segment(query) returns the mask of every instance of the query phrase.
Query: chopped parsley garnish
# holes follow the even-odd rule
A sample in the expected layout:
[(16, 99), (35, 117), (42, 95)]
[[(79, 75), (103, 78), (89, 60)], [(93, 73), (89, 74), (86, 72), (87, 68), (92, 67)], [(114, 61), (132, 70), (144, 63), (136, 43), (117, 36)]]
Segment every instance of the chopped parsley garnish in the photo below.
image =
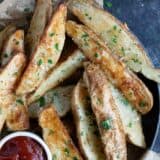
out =
[(52, 156), (52, 160), (57, 160), (57, 158), (56, 154), (53, 154)]
[(117, 28), (116, 24), (115, 26), (114, 24), (113, 29), (116, 30)]
[(52, 37), (56, 34), (54, 33), (50, 33), (49, 36)]
[(70, 153), (68, 148), (65, 148), (64, 151), (67, 156), (69, 156)]
[(38, 66), (42, 65), (43, 62), (42, 59), (39, 59), (37, 63)]
[(6, 52), (4, 55), (4, 58), (8, 58), (8, 54)]
[(54, 46), (57, 51), (59, 50), (59, 44), (57, 42)]
[(55, 134), (54, 133), (54, 131), (50, 129), (49, 131), (49, 135)]
[(112, 38), (112, 42), (115, 43), (117, 43), (117, 36), (113, 36)]
[(109, 8), (113, 7), (112, 6), (112, 3), (106, 0), (105, 2), (104, 0), (104, 5)]
[(88, 17), (89, 21), (90, 19), (91, 21), (92, 17), (90, 17), (88, 13), (85, 13), (85, 16)]
[(99, 55), (98, 54), (98, 53), (95, 53), (94, 55), (97, 59)]
[(18, 45), (19, 43), (19, 41), (15, 41), (17, 42), (14, 44)]
[(51, 59), (48, 59), (48, 63), (51, 64), (53, 63)]
[(132, 123), (131, 121), (128, 125), (129, 129), (130, 128), (132, 127)]
[(139, 104), (140, 107), (145, 107), (147, 105), (145, 101), (141, 101)]
[(84, 33), (81, 37), (85, 39), (90, 36), (86, 33)]
[(73, 157), (73, 160), (78, 160), (78, 158), (77, 157)]
[(101, 124), (100, 124), (103, 129), (108, 130), (112, 128), (112, 119), (110, 118), (107, 119), (101, 122)]
[(129, 103), (127, 99), (126, 98), (122, 98), (121, 100), (124, 105), (128, 105)]
[(39, 106), (42, 107), (46, 104), (45, 99), (44, 97), (40, 97), (39, 100)]
[(24, 105), (24, 103), (22, 99), (18, 99), (15, 101), (19, 104)]
[(30, 10), (30, 8), (24, 8), (24, 12), (28, 13)]

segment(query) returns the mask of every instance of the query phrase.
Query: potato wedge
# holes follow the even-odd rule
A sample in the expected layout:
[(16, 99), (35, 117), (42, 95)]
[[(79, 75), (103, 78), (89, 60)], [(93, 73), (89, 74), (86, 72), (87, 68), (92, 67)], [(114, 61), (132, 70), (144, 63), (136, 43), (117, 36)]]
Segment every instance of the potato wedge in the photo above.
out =
[(70, 0), (68, 4), (69, 9), (86, 25), (94, 31), (104, 41), (114, 54), (118, 55), (125, 64), (132, 70), (136, 72), (140, 72), (146, 77), (159, 83), (160, 83), (160, 70), (153, 68), (145, 50), (137, 38), (133, 35), (131, 31), (117, 19), (109, 13), (108, 12), (94, 6), (94, 5), (91, 1), (85, 0)]
[(121, 91), (130, 102), (135, 106), (137, 110), (143, 114), (147, 113), (152, 109), (153, 105), (153, 99), (152, 95), (148, 89), (142, 81), (133, 73), (129, 70), (128, 70), (124, 64), (111, 54), (110, 50), (109, 50), (93, 32), (86, 27), (82, 25), (79, 25), (72, 21), (68, 21), (66, 26), (68, 35), (72, 37), (75, 43), (82, 49), (85, 56), (95, 63), (100, 65), (101, 68), (104, 72), (107, 77), (117, 88), (121, 90)]
[(17, 28), (13, 25), (9, 25), (5, 27), (0, 33), (0, 52), (3, 47), (4, 43), (10, 35), (14, 33), (16, 29)]
[(34, 53), (29, 64), (26, 69), (23, 75), (16, 91), (17, 95), (22, 95), (30, 93), (34, 91), (40, 84), (45, 78), (50, 70), (53, 68), (59, 59), (60, 56), (64, 45), (65, 37), (65, 23), (67, 11), (66, 5), (61, 4), (55, 14), (53, 16), (50, 23), (49, 24), (44, 33), (41, 40)]
[(6, 120), (8, 112), (9, 107), (12, 103), (14, 100), (14, 95), (13, 94), (9, 92), (4, 92), (6, 93), (0, 93), (0, 134), (2, 130)]
[(19, 52), (23, 53), (24, 51), (24, 31), (22, 30), (18, 30), (14, 32), (9, 38), (6, 42), (4, 47), (2, 51), (1, 58), (1, 65), (4, 66), (10, 61), (15, 53)]
[(80, 148), (83, 154), (87, 160), (106, 160), (105, 155), (103, 151), (103, 146), (100, 137), (98, 129), (95, 118), (95, 116), (92, 111), (91, 106), (89, 94), (86, 87), (83, 82), (84, 81), (79, 81), (74, 90), (72, 98), (72, 110), (76, 127), (78, 140)]
[(43, 82), (35, 92), (28, 100), (28, 104), (29, 104), (40, 98), (42, 96), (49, 90), (55, 87), (70, 76), (79, 68), (82, 67), (82, 63), (85, 59), (84, 55), (83, 54), (80, 50), (75, 50), (72, 55), (68, 57), (69, 58), (60, 64), (60, 65), (53, 69), (53, 70), (47, 78)]
[(48, 92), (42, 97), (40, 99), (29, 106), (29, 116), (32, 118), (38, 118), (40, 112), (43, 108), (46, 105), (52, 103), (54, 105), (57, 112), (58, 116), (63, 117), (70, 111), (71, 107), (71, 94), (74, 86), (72, 85), (70, 86), (58, 87)]
[(15, 85), (17, 81), (17, 76), (18, 78), (20, 74), (21, 75), (22, 72), (25, 65), (26, 61), (25, 57), (23, 53), (17, 53), (10, 61), (1, 72), (0, 75), (0, 88), (1, 92), (3, 91), (7, 91), (11, 90), (10, 91), (14, 89), (15, 87)]
[(97, 122), (101, 136), (104, 147), (104, 149), (107, 160), (126, 160), (127, 158), (127, 150), (125, 138), (125, 134), (123, 128), (122, 122), (119, 115), (117, 107), (115, 104), (113, 97), (110, 91), (109, 85), (107, 82), (105, 74), (103, 73), (99, 67), (93, 64), (89, 63), (85, 65), (85, 70), (84, 75), (83, 77), (89, 91), (89, 92), (91, 99), (91, 103), (93, 111), (96, 117)]
[(36, 5), (33, 16), (31, 20), (30, 26), (28, 30), (28, 32), (26, 38), (26, 44), (27, 52), (30, 54), (28, 55), (32, 54), (38, 45), (43, 34), (45, 28), (47, 24), (51, 17), (52, 13), (52, 4), (51, 0), (37, 0)]
[(26, 97), (19, 97), (15, 95), (15, 97), (11, 104), (9, 106), (7, 116), (6, 123), (9, 130), (14, 131), (20, 131), (25, 130), (29, 128), (29, 121), (28, 108), (26, 104)]
[(141, 120), (141, 116), (134, 108), (124, 97), (113, 85), (108, 81), (108, 83), (110, 83), (110, 91), (112, 95), (116, 105), (119, 111), (122, 122), (124, 127), (124, 131), (126, 135), (128, 140), (133, 144), (139, 147), (144, 148), (146, 147), (146, 145), (143, 132)]
[(39, 119), (39, 125), (42, 127), (43, 131), (43, 136), (44, 140), (50, 149), (51, 152), (53, 156), (53, 159), (64, 160), (71, 160), (75, 159), (82, 160), (81, 156), (76, 148), (73, 143), (67, 131), (60, 120), (55, 110), (54, 111), (54, 106), (50, 105), (41, 112)]

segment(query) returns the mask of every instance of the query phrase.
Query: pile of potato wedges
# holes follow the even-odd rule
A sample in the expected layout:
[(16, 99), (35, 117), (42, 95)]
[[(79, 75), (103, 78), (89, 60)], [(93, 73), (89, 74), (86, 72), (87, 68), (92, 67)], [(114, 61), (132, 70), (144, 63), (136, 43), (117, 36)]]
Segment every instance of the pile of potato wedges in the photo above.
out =
[[(141, 119), (141, 115), (147, 114), (153, 107), (153, 98), (152, 94), (144, 83), (136, 74), (141, 73), (147, 78), (160, 84), (160, 70), (154, 68), (148, 57), (146, 52), (138, 40), (126, 26), (110, 14), (99, 7), (94, 0), (69, 0), (62, 3), (53, 10), (51, 0), (37, 0), (36, 6), (28, 30), (20, 29), (11, 24), (5, 27), (0, 33), (0, 49), (1, 53), (0, 58), (1, 65), (0, 72), (0, 129), (1, 135), (4, 130), (15, 131), (29, 130), (33, 119), (39, 120), (37, 124), (41, 129), (41, 133), (53, 156), (53, 160), (127, 160), (127, 142), (144, 149), (146, 146)], [(76, 130), (75, 136), (78, 142), (78, 145), (71, 137), (65, 126), (61, 120), (69, 113), (73, 115), (73, 121), (70, 126), (74, 125)]]

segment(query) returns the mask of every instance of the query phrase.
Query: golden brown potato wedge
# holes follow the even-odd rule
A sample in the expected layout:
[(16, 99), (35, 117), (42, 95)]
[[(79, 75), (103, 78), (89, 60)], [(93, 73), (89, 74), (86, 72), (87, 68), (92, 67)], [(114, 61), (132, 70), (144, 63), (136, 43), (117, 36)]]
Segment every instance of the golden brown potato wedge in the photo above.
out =
[(93, 111), (96, 117), (97, 122), (101, 136), (104, 147), (104, 149), (107, 160), (126, 160), (127, 158), (127, 150), (125, 138), (125, 134), (123, 128), (122, 122), (116, 105), (110, 91), (109, 85), (107, 82), (105, 74), (102, 71), (99, 67), (93, 64), (89, 63), (85, 65), (84, 80), (88, 88), (91, 99), (91, 103)]
[(53, 70), (47, 78), (43, 82), (35, 92), (28, 100), (28, 104), (29, 104), (40, 98), (42, 96), (49, 90), (55, 87), (70, 76), (79, 68), (82, 67), (83, 62), (85, 59), (85, 58), (83, 54), (80, 50), (75, 50), (72, 55), (67, 58), (67, 60), (66, 60), (60, 64), (60, 65), (53, 69)]
[(106, 160), (105, 155), (103, 151), (103, 146), (100, 137), (96, 121), (95, 116), (92, 111), (91, 106), (89, 94), (87, 89), (83, 81), (79, 81), (74, 90), (72, 98), (72, 110), (76, 126), (78, 140), (80, 148), (83, 154), (87, 160)]
[(17, 94), (20, 95), (26, 94), (34, 91), (40, 84), (45, 78), (50, 70), (53, 68), (59, 59), (60, 56), (64, 45), (65, 37), (65, 22), (66, 18), (67, 10), (66, 6), (62, 4), (63, 5), (60, 5), (56, 12), (53, 16), (40, 41), (40, 42), (35, 50), (30, 62), (25, 71), (23, 75), (16, 91)]
[(10, 35), (14, 33), (16, 29), (17, 28), (13, 25), (9, 25), (5, 27), (0, 33), (0, 52), (3, 47), (4, 43)]
[(15, 96), (15, 97), (11, 104), (9, 105), (6, 122), (8, 129), (12, 131), (20, 131), (25, 130), (29, 128), (29, 121), (28, 108), (26, 104), (26, 99), (25, 97), (21, 97)]
[(39, 125), (42, 127), (43, 131), (43, 136), (44, 140), (50, 149), (51, 152), (53, 156), (53, 159), (64, 160), (71, 160), (75, 159), (82, 160), (81, 156), (73, 143), (66, 129), (63, 125), (56, 112), (53, 105), (49, 105), (47, 109), (46, 107), (41, 113), (39, 117)]
[(17, 53), (10, 61), (4, 69), (3, 68), (0, 74), (0, 90), (3, 91), (13, 90), (15, 87), (15, 85), (18, 79), (19, 75), (21, 75), (22, 72), (25, 65), (26, 61), (25, 57), (23, 53)]
[(71, 107), (71, 94), (74, 86), (73, 85), (69, 85), (71, 86), (58, 87), (54, 89), (49, 91), (42, 97), (40, 99), (29, 106), (29, 116), (32, 118), (36, 118), (38, 117), (40, 112), (43, 108), (45, 106), (48, 104), (52, 103), (54, 105), (58, 115), (61, 117), (63, 117), (70, 111)]
[(125, 62), (130, 69), (136, 72), (141, 72), (145, 76), (150, 79), (160, 83), (160, 70), (156, 69), (153, 68), (145, 50), (137, 38), (133, 35), (131, 31), (117, 19), (109, 13), (108, 12), (96, 7), (93, 3), (93, 2), (86, 0), (70, 0), (68, 4), (69, 7), (72, 12), (86, 25), (90, 28), (98, 35), (99, 35), (111, 50), (112, 52), (120, 57), (123, 62)]
[(28, 31), (26, 38), (26, 42), (27, 52), (30, 54), (28, 55), (32, 54), (38, 45), (39, 43), (45, 28), (47, 24), (51, 17), (52, 13), (52, 5), (51, 0), (37, 0), (36, 4), (36, 8), (35, 8), (33, 16)]
[(12, 103), (13, 102), (15, 97), (14, 96), (12, 93), (8, 92), (2, 93), (1, 91), (0, 96), (0, 134), (2, 130), (6, 120), (8, 112), (9, 107)]
[(24, 51), (24, 31), (22, 30), (18, 30), (14, 32), (9, 38), (6, 42), (2, 51), (1, 58), (1, 65), (4, 66), (10, 61), (15, 53), (19, 52), (23, 53)]
[(107, 77), (117, 88), (121, 90), (121, 91), (130, 102), (135, 106), (137, 110), (143, 114), (147, 113), (148, 112), (152, 109), (153, 103), (153, 99), (152, 95), (148, 89), (142, 81), (133, 73), (129, 70), (128, 70), (124, 64), (111, 54), (110, 50), (109, 50), (93, 32), (83, 25), (79, 25), (72, 21), (68, 21), (66, 27), (68, 35), (72, 37), (75, 43), (82, 49), (84, 54), (88, 58), (93, 62), (100, 65), (101, 68), (104, 72)]
[(135, 145), (139, 147), (144, 148), (146, 147), (146, 145), (143, 132), (141, 120), (141, 115), (136, 111), (131, 103), (129, 103), (127, 99), (121, 94), (119, 90), (115, 88), (108, 80), (108, 83), (110, 83), (110, 91), (112, 95), (116, 105), (119, 111), (123, 126), (124, 126), (124, 131), (129, 142), (130, 142)]

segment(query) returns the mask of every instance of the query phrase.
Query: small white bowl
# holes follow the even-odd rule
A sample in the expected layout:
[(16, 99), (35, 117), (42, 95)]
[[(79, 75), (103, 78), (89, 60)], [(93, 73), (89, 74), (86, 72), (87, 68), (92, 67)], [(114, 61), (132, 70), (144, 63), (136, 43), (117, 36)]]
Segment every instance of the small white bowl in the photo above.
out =
[(2, 139), (0, 141), (0, 150), (6, 142), (16, 137), (22, 137), (20, 136), (27, 137), (28, 137), (34, 140), (39, 144), (40, 144), (42, 148), (43, 148), (45, 153), (47, 157), (47, 160), (52, 160), (52, 155), (48, 147), (45, 143), (40, 137), (35, 134), (30, 132), (25, 132), (26, 131), (22, 132), (15, 132), (10, 134), (6, 136)]

